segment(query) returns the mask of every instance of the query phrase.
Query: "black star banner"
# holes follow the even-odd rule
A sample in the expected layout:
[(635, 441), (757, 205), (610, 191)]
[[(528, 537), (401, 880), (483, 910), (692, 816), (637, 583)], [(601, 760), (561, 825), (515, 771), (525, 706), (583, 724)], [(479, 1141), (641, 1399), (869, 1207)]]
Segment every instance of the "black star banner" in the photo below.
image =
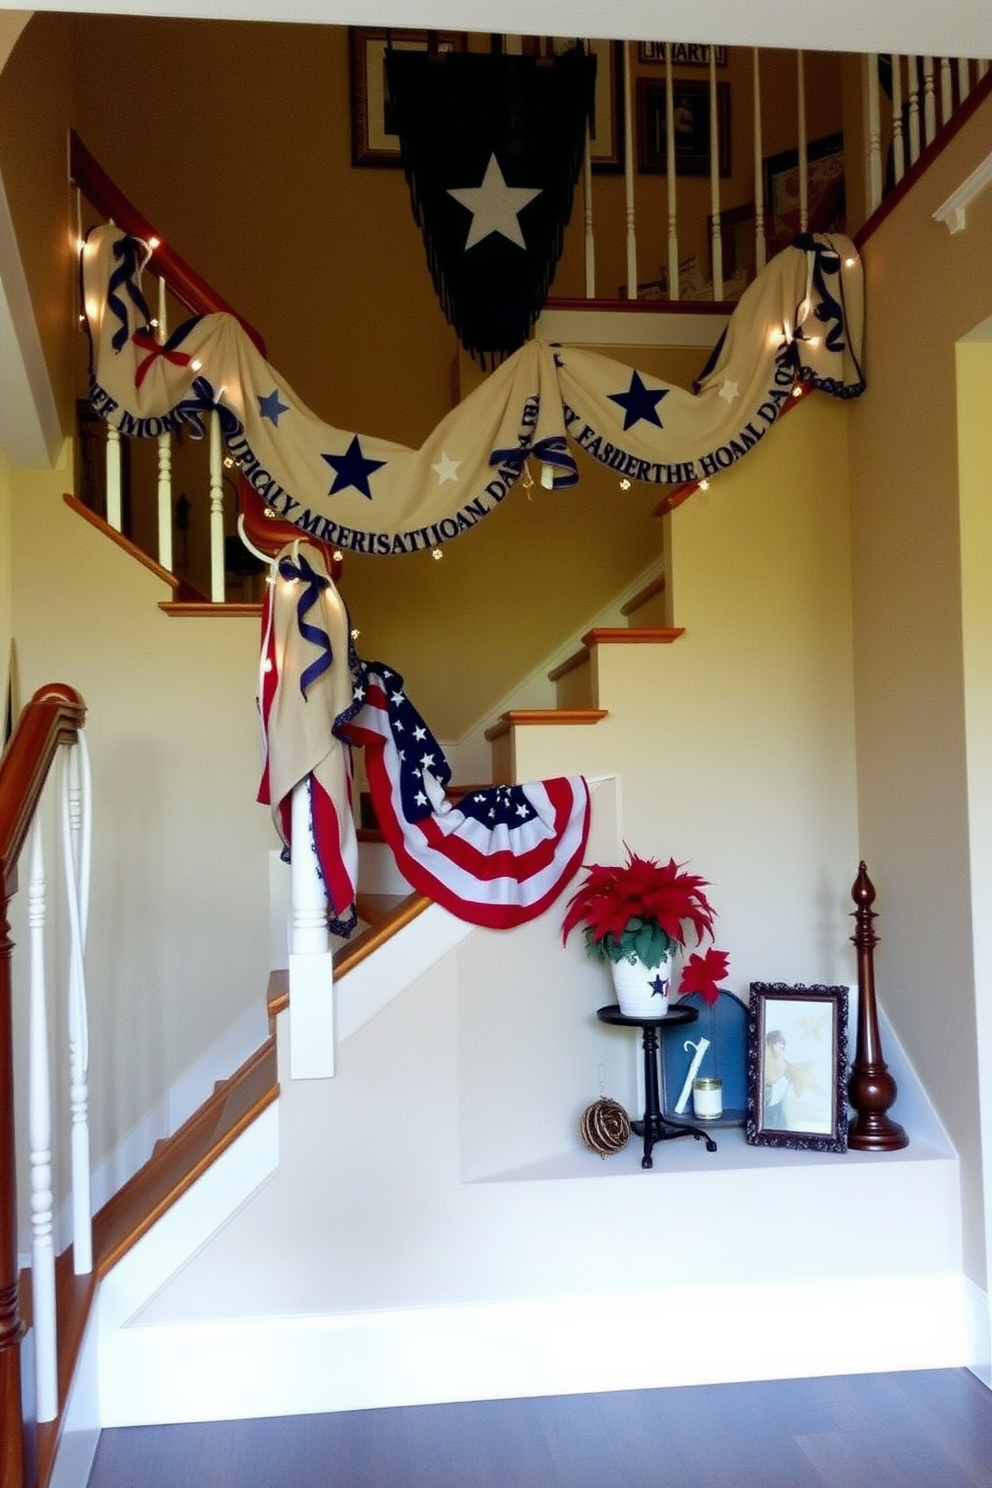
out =
[(489, 367), (523, 344), (546, 299), (562, 248), (594, 99), (596, 59), (579, 46), (549, 58), (466, 53), (386, 52), (387, 77), (415, 219), (422, 231), (432, 280), (443, 311), (467, 351)]

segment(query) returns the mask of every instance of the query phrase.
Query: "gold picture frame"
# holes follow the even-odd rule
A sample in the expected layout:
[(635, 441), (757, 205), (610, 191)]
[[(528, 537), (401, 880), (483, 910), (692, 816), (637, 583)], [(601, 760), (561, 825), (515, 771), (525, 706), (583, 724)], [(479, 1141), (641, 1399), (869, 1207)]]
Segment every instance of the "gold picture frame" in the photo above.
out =
[(352, 137), (352, 164), (359, 167), (397, 167), (401, 164), (399, 138), (390, 128), (388, 91), (385, 64), (386, 49), (428, 51), (433, 45), (439, 52), (467, 50), (467, 34), (460, 32), (351, 27), (349, 31), (349, 53)]

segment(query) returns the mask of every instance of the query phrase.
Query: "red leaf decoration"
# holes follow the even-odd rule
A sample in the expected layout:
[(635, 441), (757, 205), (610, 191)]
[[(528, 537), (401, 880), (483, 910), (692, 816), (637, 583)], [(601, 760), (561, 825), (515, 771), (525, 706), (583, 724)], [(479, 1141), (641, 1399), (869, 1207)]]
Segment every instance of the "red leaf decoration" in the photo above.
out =
[(683, 996), (698, 992), (706, 1003), (712, 1004), (718, 1000), (718, 983), (727, 977), (729, 969), (729, 953), (709, 947), (704, 954), (693, 953), (686, 959), (679, 985), (679, 995)]

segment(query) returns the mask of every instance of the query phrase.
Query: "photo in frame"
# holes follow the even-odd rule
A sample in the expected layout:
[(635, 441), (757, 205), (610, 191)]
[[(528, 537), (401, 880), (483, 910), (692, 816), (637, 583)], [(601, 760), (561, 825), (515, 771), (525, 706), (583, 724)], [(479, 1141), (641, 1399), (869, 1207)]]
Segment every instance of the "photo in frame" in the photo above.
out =
[(751, 983), (748, 1010), (748, 1075), (746, 1137), (749, 1144), (833, 1152), (846, 1152), (848, 1119), (846, 1095), (847, 1063), (846, 1037), (848, 989), (843, 986), (790, 986), (783, 983)]
[(438, 52), (465, 51), (467, 44), (466, 33), (351, 27), (349, 33), (350, 86), (353, 166), (399, 167), (401, 163), (399, 139), (391, 126), (389, 98), (385, 62), (387, 49), (427, 51), (431, 40), (435, 38)]
[[(843, 134), (839, 132), (811, 141), (807, 147), (807, 215), (812, 230), (827, 231), (844, 225), (836, 219), (844, 208), (844, 149)], [(800, 191), (798, 150), (794, 148), (766, 157), (763, 163), (766, 215), (766, 232), (770, 247), (776, 249), (788, 245), (800, 230)]]
[[(676, 175), (708, 176), (710, 172), (711, 126), (709, 81), (697, 80), (673, 80), (674, 148)], [(667, 174), (666, 80), (640, 77), (637, 82), (638, 169), (643, 173)], [(730, 129), (730, 84), (719, 81), (716, 85), (717, 143), (719, 174), (728, 177), (731, 171)]]

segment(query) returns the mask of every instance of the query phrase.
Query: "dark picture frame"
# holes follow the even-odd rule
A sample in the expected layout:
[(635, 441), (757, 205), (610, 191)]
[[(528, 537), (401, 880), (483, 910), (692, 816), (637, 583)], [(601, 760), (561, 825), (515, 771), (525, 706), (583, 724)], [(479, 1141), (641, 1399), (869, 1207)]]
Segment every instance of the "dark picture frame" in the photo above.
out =
[[(798, 149), (792, 148), (767, 157), (763, 161), (766, 233), (769, 243), (786, 246), (799, 231), (799, 204)], [(820, 220), (823, 215), (833, 216), (832, 208), (839, 202), (842, 207), (844, 192), (844, 140), (841, 131), (810, 142), (807, 146), (807, 197), (808, 217), (812, 230), (826, 231), (832, 224)]]
[(385, 55), (389, 45), (398, 50), (427, 51), (430, 44), (435, 44), (439, 51), (465, 51), (467, 46), (467, 34), (459, 32), (350, 27), (349, 32), (349, 62), (353, 165), (361, 167), (399, 167), (401, 163), (398, 137), (390, 128), (388, 91), (385, 67)]
[(600, 173), (621, 173), (624, 168), (624, 134), (622, 125), (624, 112), (624, 76), (621, 43), (611, 40), (592, 39), (587, 42), (588, 49), (597, 56), (597, 72), (594, 116), (590, 140), (590, 157), (593, 171)]
[[(706, 176), (710, 175), (710, 85), (708, 81), (674, 79), (673, 84), (673, 105), (675, 120), (675, 166), (677, 175)], [(667, 174), (666, 80), (638, 77), (637, 82), (637, 114), (638, 170), (648, 174)], [(719, 173), (723, 178), (731, 174), (730, 83), (716, 82)]]
[(792, 1149), (846, 1152), (848, 1121), (846, 1096), (848, 988), (840, 986), (751, 983), (748, 1010), (748, 1097), (746, 1137), (749, 1144)]

